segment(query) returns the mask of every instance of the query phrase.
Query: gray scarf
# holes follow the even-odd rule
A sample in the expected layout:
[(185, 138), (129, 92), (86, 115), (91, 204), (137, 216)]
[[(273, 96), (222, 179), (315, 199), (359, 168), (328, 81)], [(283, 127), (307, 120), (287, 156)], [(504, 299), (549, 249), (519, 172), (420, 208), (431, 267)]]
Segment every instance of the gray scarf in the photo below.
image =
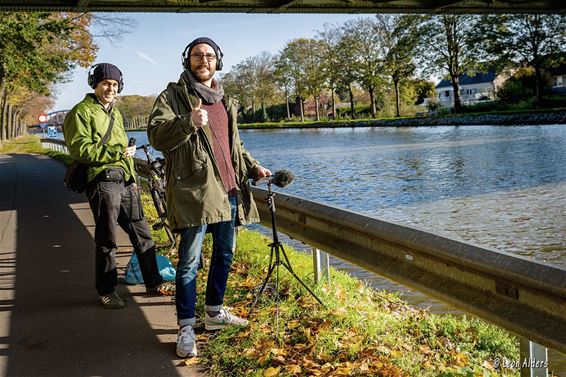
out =
[(198, 95), (200, 97), (207, 103), (213, 104), (222, 101), (224, 97), (224, 91), (220, 83), (213, 79), (212, 88), (209, 87), (199, 82), (190, 71), (186, 70), (180, 75), (188, 85), (194, 89)]

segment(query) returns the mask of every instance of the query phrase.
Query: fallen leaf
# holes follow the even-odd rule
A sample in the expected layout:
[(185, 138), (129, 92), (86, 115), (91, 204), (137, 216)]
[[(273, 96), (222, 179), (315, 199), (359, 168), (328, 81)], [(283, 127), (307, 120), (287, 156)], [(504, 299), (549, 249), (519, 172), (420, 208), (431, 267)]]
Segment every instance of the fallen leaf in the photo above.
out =
[(292, 365), (287, 366), (286, 371), (289, 374), (293, 375), (297, 375), (301, 374), (302, 370), (301, 366), (294, 364)]
[(264, 377), (274, 377), (279, 375), (280, 371), (281, 368), (279, 367), (273, 368), (275, 367), (270, 367), (265, 370), (263, 374)]
[(469, 357), (465, 354), (463, 353), (459, 353), (454, 356), (454, 363), (459, 366), (463, 366), (467, 364), (469, 360)]
[(183, 363), (187, 366), (195, 365), (198, 364), (199, 361), (198, 358), (194, 357), (189, 358), (185, 359)]

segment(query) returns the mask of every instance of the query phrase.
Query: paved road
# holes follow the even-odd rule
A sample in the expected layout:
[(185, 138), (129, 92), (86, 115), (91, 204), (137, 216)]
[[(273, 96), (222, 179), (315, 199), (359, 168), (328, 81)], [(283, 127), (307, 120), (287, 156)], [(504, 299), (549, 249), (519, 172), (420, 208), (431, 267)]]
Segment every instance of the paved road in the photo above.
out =
[[(92, 235), (94, 229), (91, 214), (84, 196), (66, 191), (61, 183), (65, 167), (44, 155), (0, 155), (0, 376), (129, 376), (201, 376), (195, 367), (181, 366), (182, 360), (175, 356), (176, 321), (173, 300), (169, 297), (147, 297), (142, 286), (119, 286), (119, 293), (128, 300), (126, 308), (119, 310), (105, 310), (98, 301), (98, 296), (94, 288), (94, 249)], [(128, 262), (131, 251), (126, 235), (122, 234), (118, 258), (121, 269)]]

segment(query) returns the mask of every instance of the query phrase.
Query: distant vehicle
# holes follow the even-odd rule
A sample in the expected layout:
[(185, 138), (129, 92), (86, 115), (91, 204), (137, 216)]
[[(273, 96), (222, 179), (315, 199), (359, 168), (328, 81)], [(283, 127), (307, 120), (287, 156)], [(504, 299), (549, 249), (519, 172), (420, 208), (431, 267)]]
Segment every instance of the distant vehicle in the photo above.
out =
[(58, 132), (56, 127), (54, 126), (48, 126), (48, 137), (53, 138), (57, 138), (58, 136)]

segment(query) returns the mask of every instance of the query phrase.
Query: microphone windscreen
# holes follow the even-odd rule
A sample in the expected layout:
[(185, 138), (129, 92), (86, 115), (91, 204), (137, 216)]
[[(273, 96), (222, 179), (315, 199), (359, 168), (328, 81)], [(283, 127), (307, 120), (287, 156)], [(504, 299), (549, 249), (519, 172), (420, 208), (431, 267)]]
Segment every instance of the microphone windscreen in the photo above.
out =
[(293, 173), (287, 170), (279, 170), (274, 173), (274, 175), (270, 178), (271, 183), (279, 187), (283, 188), (291, 184), (294, 179), (294, 177)]

